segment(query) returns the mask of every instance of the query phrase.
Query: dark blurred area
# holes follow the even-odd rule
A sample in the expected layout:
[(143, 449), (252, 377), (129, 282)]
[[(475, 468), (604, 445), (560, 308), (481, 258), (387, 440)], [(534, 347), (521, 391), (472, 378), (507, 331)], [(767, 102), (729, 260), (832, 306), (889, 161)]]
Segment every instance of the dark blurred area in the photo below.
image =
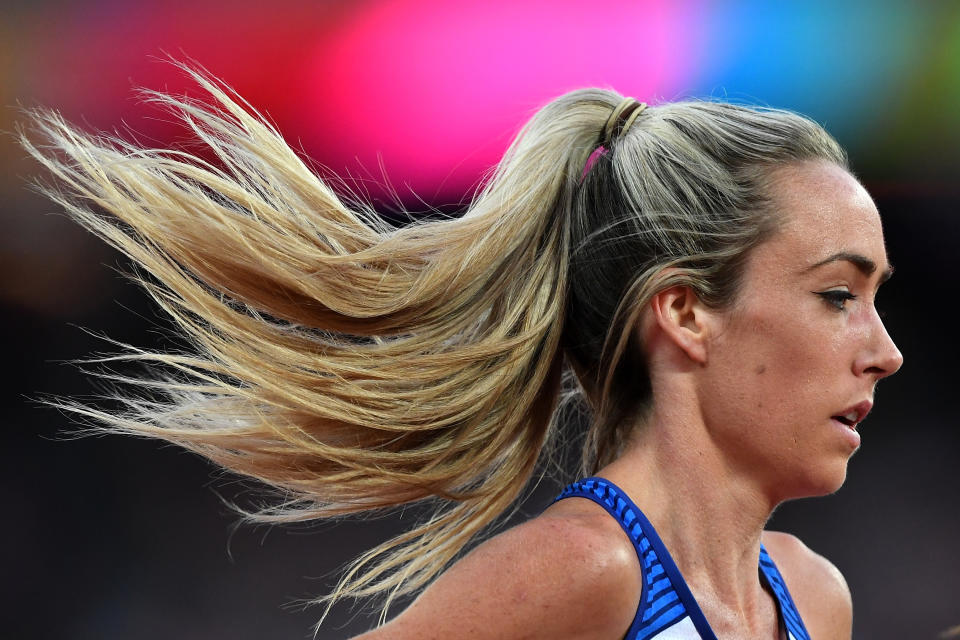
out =
[[(879, 296), (889, 331), (906, 357), (902, 372), (881, 384), (845, 487), (833, 496), (782, 505), (770, 526), (794, 533), (841, 568), (854, 594), (855, 639), (929, 639), (960, 623), (960, 480), (956, 471), (960, 437), (951, 406), (956, 339), (951, 323), (960, 222), (960, 6), (956, 3), (856, 2), (773, 9), (766, 3), (592, 3), (554, 2), (547, 20), (541, 2), (445, 3), (411, 2), (278, 2), (265, 11), (260, 4), (112, 3), (0, 5), (0, 131), (12, 132), (21, 107), (50, 106), (84, 127), (135, 132), (145, 146), (183, 142), (187, 132), (133, 99), (133, 86), (197, 93), (174, 68), (153, 58), (195, 58), (272, 118), (294, 146), (342, 174), (369, 175), (381, 151), (387, 173), (414, 208), (449, 207), (464, 199), (535, 106), (575, 86), (608, 85), (651, 102), (691, 95), (720, 97), (797, 109), (824, 123), (850, 151), (852, 166), (879, 204), (895, 274)], [(307, 638), (323, 610), (295, 604), (330, 589), (339, 566), (402, 527), (416, 515), (287, 528), (239, 527), (223, 500), (252, 498), (256, 492), (191, 455), (157, 443), (117, 437), (73, 438), (70, 417), (38, 404), (45, 395), (89, 398), (103, 393), (103, 386), (66, 361), (118, 350), (97, 335), (145, 348), (170, 347), (169, 325), (143, 292), (117, 274), (125, 263), (27, 186), (42, 171), (6, 134), (0, 140), (3, 231), (0, 237), (0, 304), (3, 310), (7, 424), (0, 487), (3, 582), (0, 637), (14, 639)], [(342, 638), (369, 628), (377, 617), (369, 608), (336, 607), (317, 638)], [(547, 478), (522, 509), (530, 515), (544, 508), (560, 484)], [(525, 76), (554, 65), (540, 54), (546, 46), (555, 60), (579, 59), (535, 86)], [(595, 14), (621, 16), (620, 32), (593, 29)], [(387, 95), (379, 79), (397, 73), (412, 88)], [(471, 137), (449, 138), (442, 124), (423, 124), (456, 113), (453, 131), (469, 130)], [(399, 104), (395, 122), (363, 111), (372, 102), (382, 111)], [(674, 38), (636, 40), (644, 29)]]

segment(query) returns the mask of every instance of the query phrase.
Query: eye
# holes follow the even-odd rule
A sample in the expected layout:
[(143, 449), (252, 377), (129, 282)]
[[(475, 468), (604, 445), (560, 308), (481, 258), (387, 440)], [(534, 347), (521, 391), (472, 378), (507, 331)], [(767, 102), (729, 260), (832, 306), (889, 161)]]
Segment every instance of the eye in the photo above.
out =
[(844, 310), (846, 307), (846, 302), (852, 300), (856, 299), (857, 296), (844, 289), (838, 289), (819, 292), (814, 292), (829, 304), (839, 310)]

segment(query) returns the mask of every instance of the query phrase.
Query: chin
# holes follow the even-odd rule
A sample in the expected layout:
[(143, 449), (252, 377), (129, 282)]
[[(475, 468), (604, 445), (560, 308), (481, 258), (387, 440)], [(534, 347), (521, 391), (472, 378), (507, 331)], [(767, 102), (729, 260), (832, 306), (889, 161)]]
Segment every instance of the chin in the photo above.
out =
[(846, 474), (845, 472), (837, 477), (825, 482), (816, 488), (810, 495), (812, 497), (816, 497), (830, 495), (838, 491), (844, 484), (846, 478)]
[[(815, 469), (806, 469), (798, 482), (790, 483), (793, 487), (789, 494), (784, 496), (784, 501), (789, 500), (810, 497), (818, 497), (830, 495), (838, 491), (845, 482), (847, 473), (847, 464), (845, 460), (842, 465), (837, 465)], [(818, 471), (812, 474), (811, 471)]]

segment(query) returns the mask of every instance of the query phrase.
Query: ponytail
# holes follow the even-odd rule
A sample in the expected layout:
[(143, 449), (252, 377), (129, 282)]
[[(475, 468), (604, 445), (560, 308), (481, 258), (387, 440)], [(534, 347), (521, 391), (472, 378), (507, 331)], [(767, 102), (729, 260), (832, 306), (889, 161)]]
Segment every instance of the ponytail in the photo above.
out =
[(39, 186), (76, 220), (125, 254), (138, 268), (135, 278), (174, 320), (193, 346), (189, 353), (152, 353), (134, 349), (96, 362), (137, 362), (152, 368), (147, 379), (113, 375), (122, 409), (113, 413), (65, 399), (53, 403), (95, 423), (94, 430), (156, 438), (180, 445), (237, 474), (256, 479), (277, 490), (278, 504), (244, 514), (255, 521), (285, 522), (332, 517), (439, 498), (440, 506), (428, 521), (358, 557), (326, 600), (389, 593), (388, 599), (420, 589), (514, 502), (532, 473), (551, 428), (560, 385), (570, 239), (570, 211), (584, 162), (617, 96), (605, 91), (577, 91), (545, 107), (526, 125), (464, 217), (390, 225), (365, 205), (347, 206), (284, 142), (279, 132), (229, 88), (212, 77), (177, 62), (215, 100), (212, 105), (147, 90), (146, 97), (180, 117), (215, 154), (219, 167), (183, 151), (142, 149), (116, 138), (82, 133), (50, 110), (31, 113), (32, 136), (19, 132), (20, 143), (55, 176), (62, 187)]

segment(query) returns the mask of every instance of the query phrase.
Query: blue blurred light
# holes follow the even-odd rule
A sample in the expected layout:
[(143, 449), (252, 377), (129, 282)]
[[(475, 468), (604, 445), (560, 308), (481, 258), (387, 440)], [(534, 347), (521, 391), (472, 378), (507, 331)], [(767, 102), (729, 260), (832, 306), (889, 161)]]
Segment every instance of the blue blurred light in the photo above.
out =
[(835, 135), (857, 139), (867, 135), (894, 114), (912, 74), (922, 62), (925, 29), (935, 16), (935, 4), (857, 0), (845, 2), (767, 2), (756, 0), (713, 4), (707, 9), (705, 34), (707, 39), (700, 49), (703, 56), (696, 78), (692, 79), (691, 94), (798, 110), (825, 124)]

